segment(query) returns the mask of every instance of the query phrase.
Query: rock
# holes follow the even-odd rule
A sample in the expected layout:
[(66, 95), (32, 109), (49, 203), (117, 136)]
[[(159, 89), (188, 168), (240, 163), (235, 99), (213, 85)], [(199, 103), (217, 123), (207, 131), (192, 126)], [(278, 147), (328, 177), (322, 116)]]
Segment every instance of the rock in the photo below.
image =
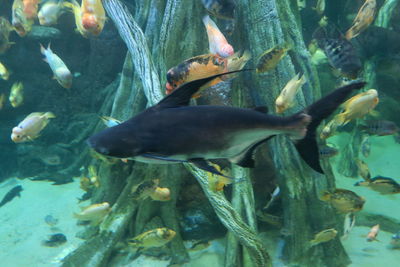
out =
[(45, 40), (47, 41), (52, 40), (59, 39), (63, 36), (62, 35), (61, 31), (55, 28), (51, 27), (41, 26), (36, 25), (34, 26), (33, 26), (31, 31), (27, 34), (26, 38), (33, 40), (38, 40), (42, 41)]

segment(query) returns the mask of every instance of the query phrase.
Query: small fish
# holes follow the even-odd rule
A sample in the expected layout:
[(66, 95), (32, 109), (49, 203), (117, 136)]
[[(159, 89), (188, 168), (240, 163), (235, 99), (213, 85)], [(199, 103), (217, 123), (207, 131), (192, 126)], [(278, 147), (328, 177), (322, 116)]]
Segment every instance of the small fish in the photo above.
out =
[(152, 180), (147, 180), (133, 187), (131, 190), (132, 195), (133, 199), (138, 200), (143, 200), (149, 197), (157, 201), (169, 201), (170, 199), (170, 190), (167, 188), (162, 188), (158, 186), (159, 184), (159, 179), (156, 179)]
[(91, 165), (89, 165), (88, 170), (88, 177), (84, 176), (83, 175), (80, 179), (80, 188), (86, 192), (87, 192), (94, 188), (98, 188), (100, 185), (99, 179), (97, 173), (95, 166)]
[(364, 135), (362, 138), (361, 145), (360, 144), (361, 153), (364, 157), (368, 157), (370, 155), (371, 151), (371, 144), (370, 139), (368, 135)]
[(218, 27), (212, 19), (207, 15), (203, 17), (203, 22), (206, 28), (209, 42), (209, 47), (210, 53), (214, 54), (218, 54), (220, 56), (224, 58), (226, 58), (233, 55), (234, 51), (233, 47), (229, 44), (225, 37), (221, 32)]
[(101, 223), (101, 222), (104, 218), (111, 210), (111, 208), (108, 202), (105, 202), (97, 204), (93, 204), (85, 208), (82, 208), (82, 211), (79, 213), (74, 213), (74, 217), (78, 219), (79, 220), (86, 221), (90, 221), (91, 225), (95, 226)]
[(169, 242), (175, 237), (176, 233), (176, 232), (170, 229), (166, 228), (155, 228), (157, 229), (150, 230), (139, 235), (133, 238), (127, 240), (128, 245), (135, 248), (139, 248), (144, 249), (156, 247), (161, 247), (165, 245)]
[(111, 117), (107, 116), (100, 116), (100, 118), (107, 127), (112, 127), (118, 125), (122, 123), (121, 121)]
[(329, 203), (340, 213), (344, 213), (355, 212), (360, 211), (363, 207), (365, 200), (364, 198), (359, 196), (355, 193), (352, 191), (344, 189), (336, 189), (332, 192), (324, 192), (321, 198), (320, 197), (321, 200)]
[(31, 31), (34, 20), (32, 19), (27, 18), (26, 14), (24, 12), (24, 5), (22, 1), (23, 0), (14, 0), (12, 7), (12, 26), (13, 24), (15, 30), (20, 37), (24, 37), (27, 33)]
[(206, 249), (211, 246), (211, 242), (209, 241), (200, 241), (193, 243), (191, 247), (187, 249), (190, 251), (193, 252), (202, 250)]
[(211, 163), (209, 164), (214, 167), (217, 171), (223, 174), (223, 176), (209, 172), (207, 173), (208, 179), (208, 185), (210, 189), (214, 192), (221, 191), (223, 191), (224, 187), (229, 184), (232, 184), (233, 180), (228, 177), (228, 172), (222, 169), (219, 165)]
[(400, 249), (400, 232), (395, 233), (397, 234), (392, 235), (391, 241), (390, 244), (390, 248), (393, 249)]
[(400, 131), (398, 127), (394, 122), (385, 120), (365, 120), (363, 124), (359, 126), (360, 129), (370, 135), (384, 136), (389, 135), (393, 135)]
[(159, 179), (156, 179), (152, 180), (146, 180), (132, 187), (131, 192), (132, 198), (136, 200), (143, 200), (150, 196), (151, 193), (158, 187), (159, 183)]
[(2, 80), (7, 80), (9, 79), (10, 73), (4, 65), (0, 62), (0, 78), (4, 79)]
[(281, 187), (277, 186), (272, 193), (270, 198), (266, 205), (264, 206), (263, 210), (268, 210), (271, 206), (277, 199), (280, 195), (280, 188)]
[(23, 91), (24, 93), (24, 87), (22, 82), (16, 82), (12, 85), (11, 90), (9, 97), (9, 101), (12, 106), (13, 107), (15, 108), (20, 106), (22, 105), (24, 100), (24, 96)]
[(320, 232), (315, 235), (313, 240), (310, 241), (310, 246), (316, 246), (316, 245), (330, 241), (335, 238), (338, 232), (333, 228), (329, 228), (331, 229), (327, 229)]
[(342, 104), (343, 110), (342, 112), (335, 116), (334, 121), (335, 119), (338, 125), (342, 126), (354, 119), (363, 117), (374, 109), (379, 102), (378, 92), (374, 89), (371, 89), (365, 92), (360, 93), (352, 97), (344, 103)]
[(0, 207), (4, 206), (7, 203), (11, 201), (16, 197), (21, 197), (20, 193), (24, 190), (23, 189), (21, 185), (16, 185), (18, 186), (13, 187), (10, 191), (5, 194), (7, 195), (5, 195), (0, 203)]
[(40, 25), (46, 26), (50, 26), (56, 24), (60, 15), (62, 14), (64, 5), (62, 0), (59, 1), (55, 0), (49, 0), (42, 5), (38, 14), (38, 17)]
[(387, 177), (380, 176), (376, 176), (376, 177), (370, 179), (370, 180), (359, 182), (356, 183), (355, 186), (364, 186), (369, 188), (380, 193), (381, 194), (395, 194), (400, 193), (400, 184), (397, 183), (394, 179)]
[(356, 220), (355, 220), (356, 218), (354, 214), (352, 213), (347, 213), (344, 220), (343, 233), (343, 237), (342, 235), (341, 240), (343, 240), (347, 239), (348, 236), (352, 229), (354, 228)]
[[(228, 58), (223, 58), (215, 54), (207, 54), (193, 57), (168, 70), (166, 76), (167, 80), (166, 87), (166, 94), (170, 94), (174, 90), (184, 83), (218, 74), (224, 73), (228, 71), (234, 71), (242, 69), (250, 58), (250, 54), (246, 50), (241, 57), (237, 53)], [(212, 86), (227, 79), (232, 78), (232, 75), (228, 76), (223, 76), (215, 79), (203, 86), (200, 91), (205, 88)]]
[(376, 0), (366, 0), (365, 2), (360, 9), (351, 27), (346, 33), (346, 39), (349, 40), (357, 36), (367, 28), (373, 21), (375, 17), (376, 11)]
[(338, 123), (333, 119), (332, 119), (325, 125), (320, 134), (320, 138), (324, 140), (334, 135), (335, 134), (338, 127)]
[(299, 74), (297, 74), (289, 81), (288, 82), (282, 90), (275, 102), (276, 113), (282, 113), (288, 109), (294, 107), (295, 103), (294, 102), (295, 97), (299, 89), (306, 83), (306, 79), (304, 75), (304, 73), (299, 79)]
[(3, 109), (3, 108), (5, 104), (6, 99), (6, 95), (3, 93), (1, 94), (0, 95), (0, 110)]
[(83, 28), (84, 28), (86, 33), (88, 33), (93, 36), (97, 36), (102, 32), (106, 19), (106, 15), (101, 0), (82, 0), (81, 8), (82, 24)]
[(336, 156), (339, 152), (340, 151), (336, 148), (330, 145), (322, 145), (324, 146), (320, 146), (319, 149), (320, 157), (323, 158), (328, 158)]
[(51, 215), (46, 215), (44, 219), (46, 223), (47, 224), (52, 227), (56, 225), (57, 225), (59, 220), (53, 216)]
[(281, 228), (283, 225), (283, 218), (279, 216), (273, 215), (266, 212), (264, 212), (260, 210), (259, 209), (256, 213), (257, 217), (259, 220), (267, 223), (276, 227)]
[(338, 29), (332, 24), (329, 24), (325, 27), (319, 27), (313, 34), (313, 38), (317, 40), (319, 47), (323, 50), (326, 55), (331, 66), (337, 70), (343, 75), (349, 78), (354, 79), (357, 77), (362, 68), (362, 64), (360, 59), (358, 55), (351, 42), (345, 39)]
[(267, 72), (275, 68), (283, 57), (284, 57), (291, 48), (290, 46), (286, 45), (279, 45), (267, 50), (260, 55), (257, 62), (256, 71), (258, 73), (262, 73)]
[(27, 19), (35, 19), (37, 16), (38, 9), (38, 5), (40, 1), (41, 0), (22, 0), (24, 9), (23, 7), (24, 14), (25, 14)]
[(12, 130), (11, 138), (13, 142), (18, 143), (24, 142), (31, 141), (39, 136), (40, 132), (46, 127), (49, 122), (49, 119), (55, 118), (54, 114), (50, 112), (35, 112), (30, 114), (21, 122), (15, 127)]
[(53, 71), (54, 77), (61, 86), (65, 88), (71, 88), (72, 84), (72, 79), (73, 77), (70, 71), (62, 60), (55, 54), (53, 52), (50, 48), (50, 44), (49, 44), (47, 49), (45, 49), (40, 43), (40, 50), (41, 52), (45, 57), (44, 61), (48, 63), (52, 71)]
[(157, 201), (167, 201), (171, 200), (170, 194), (171, 195), (169, 188), (166, 188), (156, 187), (154, 191), (154, 192), (151, 193), (150, 196), (151, 199)]
[(210, 14), (218, 18), (223, 19), (233, 20), (236, 6), (235, 2), (232, 0), (202, 0), (203, 5)]
[(13, 42), (9, 42), (9, 36), (11, 31), (13, 31), (13, 28), (10, 23), (6, 18), (2, 17), (0, 17), (0, 54), (2, 54), (8, 50), (12, 44), (15, 44)]
[(370, 230), (367, 236), (367, 239), (365, 239), (369, 242), (376, 241), (379, 241), (376, 239), (380, 229), (380, 225), (378, 224), (374, 226), (373, 226)]
[(57, 233), (57, 234), (50, 235), (49, 239), (47, 240), (42, 241), (42, 245), (48, 247), (57, 247), (62, 245), (67, 242), (67, 239), (65, 235), (61, 233)]
[(324, 0), (318, 0), (315, 7), (313, 9), (318, 13), (316, 14), (320, 15), (324, 14), (326, 6), (326, 1)]
[(366, 181), (370, 181), (371, 179), (371, 175), (367, 164), (363, 161), (359, 159), (355, 159), (356, 164), (358, 168), (358, 174)]

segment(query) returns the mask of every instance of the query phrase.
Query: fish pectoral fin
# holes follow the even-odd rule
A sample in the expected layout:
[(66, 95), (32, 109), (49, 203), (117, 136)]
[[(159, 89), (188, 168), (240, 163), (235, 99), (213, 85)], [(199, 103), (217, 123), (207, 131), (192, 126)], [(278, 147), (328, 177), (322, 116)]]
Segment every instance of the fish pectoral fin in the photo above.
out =
[(272, 135), (267, 138), (260, 141), (251, 146), (251, 147), (241, 154), (237, 156), (234, 158), (229, 159), (232, 163), (236, 163), (235, 164), (245, 168), (253, 168), (255, 167), (254, 154), (258, 146), (275, 136), (276, 135)]
[(184, 160), (182, 160), (170, 158), (166, 156), (159, 155), (148, 153), (143, 153), (145, 154), (140, 154), (140, 156), (147, 158), (154, 159), (162, 161), (179, 162), (187, 162)]

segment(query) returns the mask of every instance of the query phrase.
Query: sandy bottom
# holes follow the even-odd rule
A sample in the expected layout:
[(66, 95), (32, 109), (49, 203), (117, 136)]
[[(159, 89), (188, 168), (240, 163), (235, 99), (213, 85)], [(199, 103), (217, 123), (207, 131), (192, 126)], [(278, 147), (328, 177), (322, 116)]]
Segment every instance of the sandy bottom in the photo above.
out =
[[(78, 182), (71, 183), (60, 186), (54, 186), (48, 182), (13, 179), (5, 182), (0, 187), (0, 196), (2, 197), (12, 188), (17, 185), (21, 185), (24, 189), (21, 193), (21, 197), (14, 198), (12, 201), (0, 208), (0, 223), (1, 227), (0, 250), (0, 266), (7, 267), (44, 266), (55, 266), (60, 265), (55, 263), (57, 256), (64, 250), (70, 250), (83, 241), (75, 237), (75, 234), (83, 228), (76, 225), (76, 221), (72, 216), (73, 212), (79, 211), (77, 198), (82, 194)], [(46, 247), (41, 245), (42, 240), (47, 240), (50, 234), (63, 233), (67, 239), (66, 243), (58, 247)], [(54, 227), (47, 224), (44, 219), (47, 215), (51, 215), (59, 221)]]
[[(66, 255), (80, 244), (82, 240), (75, 237), (76, 233), (83, 230), (83, 226), (77, 226), (72, 214), (79, 211), (77, 198), (83, 194), (78, 181), (60, 186), (54, 186), (48, 182), (10, 179), (0, 185), (0, 198), (4, 196), (9, 190), (18, 184), (24, 188), (20, 198), (15, 198), (0, 209), (0, 265), (5, 267), (56, 266), (60, 265), (59, 259)], [(393, 250), (388, 248), (392, 233), (381, 231), (378, 236), (379, 242), (367, 242), (365, 236), (369, 232), (368, 227), (356, 226), (343, 243), (352, 261), (351, 267), (359, 267), (400, 266), (400, 250)], [(390, 137), (372, 137), (371, 141), (372, 145), (371, 155), (367, 158), (361, 157), (369, 166), (373, 176), (380, 175), (387, 176), (395, 179), (400, 183), (399, 145)], [(356, 179), (344, 177), (336, 173), (337, 188), (349, 189), (366, 198), (365, 211), (380, 214), (400, 220), (400, 194), (389, 196), (380, 194), (364, 187), (355, 187), (354, 183), (362, 179)], [(195, 252), (190, 252), (191, 262), (182, 266), (189, 267), (200, 267), (223, 266), (224, 258), (224, 239), (212, 241), (211, 246), (206, 249)], [(127, 266), (154, 267), (161, 267), (168, 266), (169, 262), (142, 256)], [(42, 246), (41, 242), (53, 233), (63, 233), (67, 238), (67, 243), (55, 248)], [(279, 254), (279, 245), (276, 231), (275, 233), (261, 233), (263, 240), (267, 240), (266, 245), (271, 254), (275, 255)], [(346, 145), (346, 134), (342, 134), (338, 137), (333, 137), (328, 141), (336, 144), (340, 148)], [(44, 222), (44, 217), (50, 214), (58, 220), (58, 224), (53, 228)], [(332, 162), (336, 172), (338, 159), (332, 158)], [(275, 256), (274, 263), (278, 266), (284, 266)], [(89, 205), (82, 202), (80, 206)], [(378, 221), (371, 223), (378, 224)]]

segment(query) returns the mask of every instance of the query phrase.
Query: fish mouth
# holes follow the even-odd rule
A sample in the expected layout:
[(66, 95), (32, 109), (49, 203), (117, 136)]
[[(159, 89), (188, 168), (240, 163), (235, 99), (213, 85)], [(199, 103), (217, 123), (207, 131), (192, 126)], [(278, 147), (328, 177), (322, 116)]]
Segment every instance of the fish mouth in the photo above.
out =
[(99, 146), (95, 141), (94, 142), (91, 138), (86, 141), (86, 142), (89, 146), (92, 149), (96, 152), (98, 153), (106, 156), (110, 154), (110, 150), (102, 146)]

